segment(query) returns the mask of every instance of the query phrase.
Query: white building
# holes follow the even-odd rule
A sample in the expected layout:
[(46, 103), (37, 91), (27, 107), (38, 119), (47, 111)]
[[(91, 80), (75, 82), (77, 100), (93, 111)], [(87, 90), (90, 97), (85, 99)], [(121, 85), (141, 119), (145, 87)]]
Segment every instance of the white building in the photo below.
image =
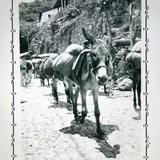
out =
[(57, 9), (54, 9), (41, 13), (39, 20), (39, 26), (42, 26), (43, 24), (48, 22), (49, 20), (50, 19), (55, 17), (55, 16), (58, 12), (58, 10)]

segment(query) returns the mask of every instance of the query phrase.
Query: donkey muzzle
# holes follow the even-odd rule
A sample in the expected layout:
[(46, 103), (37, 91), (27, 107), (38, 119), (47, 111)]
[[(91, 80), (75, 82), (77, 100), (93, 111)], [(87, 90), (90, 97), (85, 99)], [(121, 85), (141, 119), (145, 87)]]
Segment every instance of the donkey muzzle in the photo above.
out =
[(105, 76), (100, 76), (102, 77), (98, 76), (98, 80), (102, 83), (105, 83), (107, 81), (107, 77)]
[(98, 76), (97, 78), (99, 86), (100, 85), (105, 85), (106, 84), (108, 79), (107, 76), (103, 75), (104, 76)]
[(106, 71), (106, 67), (104, 66), (100, 66), (97, 70), (96, 79), (99, 85), (103, 85), (107, 82), (108, 78)]

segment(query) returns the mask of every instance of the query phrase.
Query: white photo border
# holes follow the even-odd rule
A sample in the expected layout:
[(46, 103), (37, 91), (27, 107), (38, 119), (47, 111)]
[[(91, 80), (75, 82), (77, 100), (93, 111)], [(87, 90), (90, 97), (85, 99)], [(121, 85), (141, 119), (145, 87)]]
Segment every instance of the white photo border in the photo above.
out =
[[(142, 25), (142, 34), (144, 34), (144, 44), (143, 42), (144, 48), (144, 59), (142, 59), (142, 66), (144, 69), (144, 76), (142, 73), (143, 79), (145, 79), (144, 83), (145, 85), (143, 95), (145, 105), (144, 120), (143, 126), (145, 135), (144, 134), (145, 140), (145, 152), (142, 159), (149, 160), (148, 149), (151, 143), (150, 142), (148, 130), (149, 128), (149, 123), (148, 119), (149, 113), (148, 90), (149, 78), (148, 64), (149, 64), (148, 58), (149, 44), (148, 30), (149, 30), (148, 24), (149, 14), (149, 9), (148, 0), (144, 0), (144, 6), (145, 8), (144, 13), (142, 13), (142, 16), (144, 16), (144, 28)], [(10, 43), (11, 61), (11, 107), (11, 117), (10, 115), (11, 121), (11, 156), (12, 160), (14, 160), (18, 157), (16, 153), (15, 146), (16, 145), (15, 140), (15, 134), (17, 125), (15, 122), (15, 115), (16, 117), (15, 110), (15, 99), (16, 95), (15, 80), (15, 68), (16, 63), (15, 58), (15, 44), (14, 46), (15, 40), (15, 34), (16, 30), (14, 27), (14, 0), (10, 0), (11, 7), (10, 10), (10, 31), (11, 39)]]
[(14, 43), (14, 36), (16, 31), (14, 27), (14, 2), (15, 1), (11, 0), (10, 17), (11, 28), (10, 29), (11, 39), (10, 43), (11, 59), (11, 92), (12, 90), (11, 95), (11, 123), (12, 121), (11, 126), (11, 142), (12, 152), (11, 156), (12, 160), (14, 160), (17, 156), (15, 152), (15, 136), (16, 126), (17, 124), (15, 122), (15, 98), (16, 94), (15, 87), (15, 66), (16, 62), (15, 60)]

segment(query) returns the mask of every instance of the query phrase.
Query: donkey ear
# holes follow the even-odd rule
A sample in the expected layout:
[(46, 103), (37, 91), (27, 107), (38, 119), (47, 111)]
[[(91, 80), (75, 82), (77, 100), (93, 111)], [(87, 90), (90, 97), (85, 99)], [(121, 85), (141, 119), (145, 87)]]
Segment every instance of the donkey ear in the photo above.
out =
[(109, 37), (106, 35), (104, 35), (102, 39), (107, 46), (108, 46), (109, 42)]
[(82, 26), (82, 31), (83, 35), (91, 44), (92, 45), (97, 41), (88, 33), (87, 32)]

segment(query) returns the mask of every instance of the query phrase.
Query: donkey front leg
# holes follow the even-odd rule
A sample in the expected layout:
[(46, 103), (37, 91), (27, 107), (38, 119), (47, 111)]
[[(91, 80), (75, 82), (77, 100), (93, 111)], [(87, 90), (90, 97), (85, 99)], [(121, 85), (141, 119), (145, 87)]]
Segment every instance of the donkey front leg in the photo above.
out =
[(73, 91), (70, 91), (69, 86), (69, 82), (64, 78), (63, 82), (65, 90), (66, 98), (67, 96), (67, 103), (70, 104), (71, 104), (71, 93), (69, 93)]
[(72, 102), (73, 106), (73, 112), (75, 121), (79, 121), (79, 118), (77, 108), (77, 103), (79, 92), (79, 87), (75, 86), (74, 88), (73, 85), (73, 84), (69, 82), (68, 85), (69, 83), (69, 90)]
[(41, 87), (42, 86), (46, 85), (45, 84), (45, 82), (44, 78), (40, 78)]
[(98, 137), (102, 137), (100, 136), (104, 135), (104, 133), (101, 128), (100, 119), (100, 112), (98, 102), (99, 91), (98, 88), (96, 88), (92, 90), (93, 95), (94, 107), (94, 112), (96, 120), (97, 131)]
[(72, 84), (73, 83), (69, 83), (69, 89), (70, 93), (73, 106), (73, 112), (75, 120), (75, 121), (79, 121), (79, 118), (77, 108), (77, 103), (79, 92), (79, 87), (75, 86), (74, 88)]
[(80, 92), (81, 92), (82, 108), (82, 116), (80, 120), (80, 124), (81, 122), (83, 125), (86, 115), (87, 117), (88, 110), (87, 112), (86, 101), (86, 90), (82, 90), (82, 88)]
[(58, 103), (58, 99), (57, 86), (57, 81), (59, 80), (54, 77), (52, 77), (51, 88), (52, 86), (52, 94), (54, 98), (54, 99), (56, 102), (57, 103)]
[(77, 108), (77, 102), (79, 94), (79, 88), (77, 87), (72, 87), (74, 88), (73, 91), (73, 99), (74, 103), (73, 106), (73, 110), (75, 117), (75, 119), (76, 121), (80, 119), (79, 118)]
[(104, 85), (104, 93), (107, 94), (106, 85)]
[(50, 86), (49, 79), (50, 78), (47, 78), (48, 88)]
[(133, 104), (135, 111), (136, 109), (136, 105), (137, 107), (136, 100), (136, 82), (133, 78)]
[(140, 108), (141, 111), (141, 82), (138, 82), (137, 89), (138, 100), (138, 104)]

